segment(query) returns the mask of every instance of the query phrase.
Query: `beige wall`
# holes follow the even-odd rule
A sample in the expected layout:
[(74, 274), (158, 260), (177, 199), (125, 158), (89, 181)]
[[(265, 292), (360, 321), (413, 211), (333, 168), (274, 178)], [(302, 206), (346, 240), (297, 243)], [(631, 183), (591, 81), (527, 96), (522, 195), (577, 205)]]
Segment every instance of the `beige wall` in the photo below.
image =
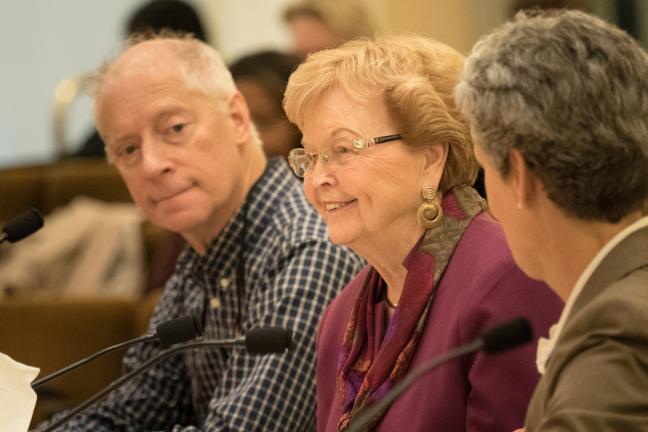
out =
[(387, 32), (399, 33), (415, 33), (437, 39), (452, 46), (461, 52), (468, 53), (480, 35), (490, 30), (505, 20), (505, 13), (509, 0), (384, 0), (380, 0), (381, 14)]
[[(505, 21), (508, 17), (511, 0), (376, 0), (375, 4), (380, 9), (379, 14), (384, 27), (387, 32), (398, 33), (415, 33), (434, 38), (450, 45), (466, 55), (480, 36), (485, 34)], [(592, 12), (614, 22), (614, 6), (612, 0), (581, 0), (588, 3)], [(644, 22), (648, 22), (648, 1), (638, 1), (639, 13)], [(648, 26), (644, 26), (641, 36), (644, 46), (648, 46)]]

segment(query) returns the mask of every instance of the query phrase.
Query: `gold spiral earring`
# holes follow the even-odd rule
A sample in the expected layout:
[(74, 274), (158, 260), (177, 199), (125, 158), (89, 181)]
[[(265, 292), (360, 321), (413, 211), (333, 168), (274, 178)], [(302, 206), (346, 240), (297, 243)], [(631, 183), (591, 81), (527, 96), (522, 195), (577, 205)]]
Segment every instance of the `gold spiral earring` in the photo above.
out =
[(438, 225), (441, 221), (443, 216), (443, 211), (441, 206), (434, 200), (437, 190), (432, 186), (425, 186), (422, 195), (424, 202), (419, 205), (417, 212), (417, 218), (421, 225), (426, 229), (431, 229)]

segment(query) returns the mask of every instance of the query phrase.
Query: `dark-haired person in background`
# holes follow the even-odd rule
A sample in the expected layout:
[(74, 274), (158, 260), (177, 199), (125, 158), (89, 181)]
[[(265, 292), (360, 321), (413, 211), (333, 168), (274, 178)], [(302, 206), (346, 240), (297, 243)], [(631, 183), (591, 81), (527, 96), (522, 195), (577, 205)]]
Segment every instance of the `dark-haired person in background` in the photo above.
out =
[(288, 121), (282, 105), (285, 88), (290, 75), (300, 63), (300, 59), (292, 55), (273, 51), (262, 51), (245, 56), (232, 63), (229, 68), (238, 89), (244, 96), (250, 109), (252, 119), (259, 133), (266, 155), (287, 157), (290, 150), (300, 146), (301, 135), (296, 127)]
[(516, 262), (530, 277), (544, 281), (567, 302), (559, 321), (538, 348), (538, 367), (543, 376), (530, 403), (525, 422), (526, 432), (555, 431), (648, 431), (648, 217), (642, 217), (642, 208), (648, 200), (648, 56), (628, 34), (599, 19), (576, 10), (541, 14), (521, 14), (480, 41), (467, 59), (464, 72), (456, 91), (457, 102), (471, 124), (477, 158), (485, 169), (490, 209), (501, 222)]
[(152, 0), (145, 3), (135, 10), (127, 22), (125, 33), (129, 35), (137, 33), (158, 32), (164, 29), (175, 31), (181, 33), (187, 33), (192, 34), (195, 38), (205, 42), (209, 40), (199, 13), (191, 4), (180, 0)]

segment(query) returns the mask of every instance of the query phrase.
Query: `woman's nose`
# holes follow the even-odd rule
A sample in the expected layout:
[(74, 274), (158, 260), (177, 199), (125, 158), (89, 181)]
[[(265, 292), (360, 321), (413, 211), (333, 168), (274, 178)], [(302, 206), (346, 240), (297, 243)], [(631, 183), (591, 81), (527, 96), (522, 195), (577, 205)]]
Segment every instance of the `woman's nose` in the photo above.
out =
[(331, 166), (328, 162), (328, 158), (323, 155), (319, 155), (319, 156), (307, 174), (313, 186), (318, 187), (335, 184), (336, 180)]

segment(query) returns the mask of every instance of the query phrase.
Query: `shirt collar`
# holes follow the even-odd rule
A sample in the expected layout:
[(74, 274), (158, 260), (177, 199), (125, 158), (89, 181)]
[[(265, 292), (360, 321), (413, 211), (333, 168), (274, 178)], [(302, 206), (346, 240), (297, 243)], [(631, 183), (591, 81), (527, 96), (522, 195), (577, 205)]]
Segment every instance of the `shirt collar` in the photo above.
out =
[(198, 255), (192, 248), (188, 246), (178, 260), (178, 265), (184, 266), (189, 265), (210, 268), (214, 262), (220, 259), (223, 253), (231, 253), (231, 245), (238, 242), (242, 239), (242, 230), (246, 230), (244, 237), (246, 244), (254, 244), (267, 225), (267, 219), (272, 217), (277, 195), (285, 194), (297, 181), (284, 161), (277, 157), (268, 159), (268, 163), (262, 175), (254, 184), (248, 193), (244, 203), (235, 213), (223, 229), (212, 242), (203, 256)]
[(648, 216), (640, 219), (627, 227), (612, 238), (595, 256), (581, 274), (569, 296), (560, 317), (559, 321), (550, 328), (549, 333), (549, 338), (541, 337), (538, 342), (536, 361), (537, 369), (543, 375), (546, 369), (546, 364), (553, 350), (576, 300), (589, 280), (593, 273), (607, 255), (626, 238), (636, 231), (648, 226)]

